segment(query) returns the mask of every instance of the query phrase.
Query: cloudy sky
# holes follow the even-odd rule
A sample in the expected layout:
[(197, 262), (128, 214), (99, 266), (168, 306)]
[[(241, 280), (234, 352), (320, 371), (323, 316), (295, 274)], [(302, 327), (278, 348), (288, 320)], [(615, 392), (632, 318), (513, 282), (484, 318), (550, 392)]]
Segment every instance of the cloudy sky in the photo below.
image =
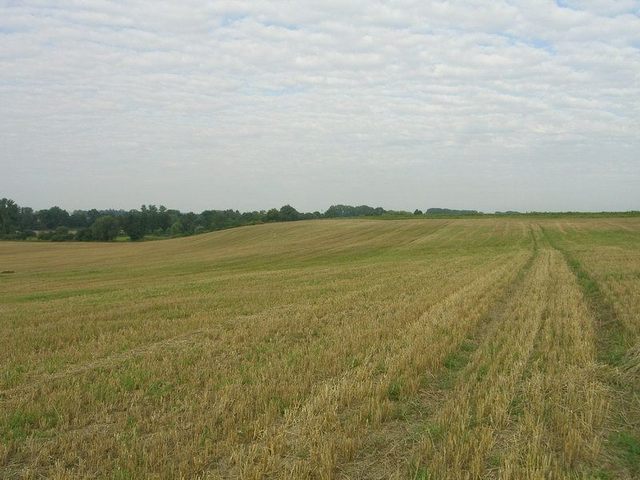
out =
[(409, 0), (236, 1), (80, 0), (0, 0), (0, 194), (37, 209), (57, 204), (68, 209), (98, 207), (138, 208), (141, 203), (155, 203), (185, 210), (212, 208), (262, 209), (290, 203), (300, 210), (325, 210), (331, 203), (368, 204), (400, 209), (442, 207), (492, 210), (640, 210), (640, 1), (622, 0), (441, 1)]

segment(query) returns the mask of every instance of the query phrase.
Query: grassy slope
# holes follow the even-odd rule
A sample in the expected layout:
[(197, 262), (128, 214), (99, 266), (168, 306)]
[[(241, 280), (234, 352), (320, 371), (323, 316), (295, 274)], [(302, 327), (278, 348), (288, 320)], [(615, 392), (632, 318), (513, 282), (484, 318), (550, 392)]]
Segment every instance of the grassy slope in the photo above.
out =
[[(630, 375), (637, 373), (640, 290), (640, 219), (486, 219), (377, 221), (373, 220), (328, 220), (252, 226), (170, 241), (118, 244), (0, 243), (0, 269), (17, 272), (0, 278), (0, 476), (64, 476), (121, 478), (193, 476), (258, 478), (265, 475), (280, 477), (460, 478), (472, 476), (515, 478), (574, 475), (632, 477), (637, 473), (638, 405)], [(602, 302), (609, 302), (619, 324), (624, 359), (612, 366), (606, 360), (611, 343), (602, 343)], [(604, 293), (595, 299), (584, 276)]]

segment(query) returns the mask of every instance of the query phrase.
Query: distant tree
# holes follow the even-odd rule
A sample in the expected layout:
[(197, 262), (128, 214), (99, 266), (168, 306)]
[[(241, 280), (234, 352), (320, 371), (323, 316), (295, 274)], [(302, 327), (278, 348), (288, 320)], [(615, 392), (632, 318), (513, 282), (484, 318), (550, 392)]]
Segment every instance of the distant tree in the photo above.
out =
[(278, 209), (243, 212), (236, 210), (206, 210), (198, 214), (191, 212), (183, 213), (178, 210), (168, 210), (165, 206), (142, 205), (140, 210), (125, 211), (120, 209), (91, 210), (75, 210), (71, 213), (57, 206), (35, 212), (29, 207), (19, 208), (12, 200), (4, 199), (0, 205), (0, 236), (4, 239), (23, 239), (28, 237), (27, 233), (38, 229), (37, 238), (45, 240), (62, 240), (71, 239), (70, 229), (75, 230), (74, 239), (81, 241), (97, 240), (104, 241), (112, 240), (123, 230), (133, 240), (143, 238), (144, 234), (152, 233), (159, 235), (185, 235), (267, 222), (289, 221), (327, 217), (350, 217), (380, 215), (387, 213), (394, 215), (400, 214), (407, 215), (408, 212), (386, 211), (380, 207), (339, 205), (333, 205), (324, 214), (320, 212), (300, 212), (291, 205), (285, 205)]
[(466, 215), (476, 215), (481, 213), (475, 210), (463, 210), (443, 208), (430, 208), (426, 210), (426, 214), (431, 215), (459, 215), (457, 216)]
[(182, 217), (182, 213), (179, 211), (174, 209), (170, 209), (165, 212), (168, 216), (168, 227), (167, 227), (170, 231), (170, 228), (176, 223), (174, 222), (180, 221)]
[(86, 225), (90, 227), (90, 226), (94, 224), (95, 222), (101, 215), (100, 211), (96, 209), (92, 209), (86, 212), (87, 219), (87, 221)]
[(120, 229), (120, 225), (117, 219), (110, 215), (98, 217), (91, 227), (94, 240), (103, 241), (112, 241), (118, 236)]
[(171, 217), (167, 210), (165, 206), (160, 206), (158, 210), (158, 217), (156, 229), (167, 230), (171, 225)]
[(73, 228), (82, 228), (87, 227), (91, 225), (87, 212), (82, 210), (76, 210), (72, 212), (69, 218), (69, 226)]
[(38, 221), (40, 225), (40, 227), (48, 229), (54, 229), (59, 226), (68, 226), (70, 222), (70, 217), (67, 211), (57, 206), (55, 206), (48, 209), (41, 210), (37, 212)]
[(94, 240), (92, 228), (80, 228), (76, 233), (74, 238), (78, 241), (90, 241)]
[(273, 208), (269, 210), (268, 210), (265, 216), (265, 220), (269, 222), (279, 221), (280, 219), (280, 213), (277, 209)]
[(129, 236), (131, 240), (139, 240), (143, 238), (146, 232), (146, 218), (142, 213), (135, 210), (132, 210), (123, 217), (122, 222), (122, 226), (125, 233)]
[(423, 215), (423, 212), (421, 210), (417, 209), (412, 213), (415, 215)]
[(213, 230), (217, 229), (216, 227), (220, 217), (219, 211), (215, 210), (204, 210), (200, 215), (200, 219), (201, 225), (205, 227), (205, 229)]
[(52, 234), (50, 238), (51, 241), (65, 241), (72, 240), (75, 236), (71, 233), (70, 233), (68, 228), (64, 226), (58, 226)]
[(28, 207), (21, 207), (19, 213), (19, 228), (23, 231), (32, 230), (37, 228), (37, 221), (36, 217), (32, 208)]
[(300, 213), (293, 207), (287, 204), (281, 207), (279, 211), (279, 217), (280, 221), (294, 221), (300, 219)]
[(188, 234), (192, 234), (197, 226), (198, 217), (194, 212), (189, 212), (182, 215), (180, 220), (182, 224), (183, 233)]
[(178, 236), (183, 234), (183, 226), (179, 219), (170, 226), (169, 232), (171, 236)]
[(165, 230), (169, 228), (172, 224), (170, 215), (164, 206), (157, 207), (156, 205), (142, 205), (140, 210), (145, 220), (146, 231), (147, 233), (156, 231), (160, 229)]
[(343, 205), (332, 205), (324, 212), (325, 217), (331, 218), (348, 216), (350, 212), (349, 208), (354, 208)]
[(19, 226), (19, 207), (12, 199), (2, 198), (0, 201), (0, 234), (9, 234), (14, 233)]
[(329, 218), (342, 217), (376, 216), (382, 215), (386, 212), (383, 208), (379, 207), (374, 208), (367, 205), (354, 206), (346, 205), (333, 205), (325, 212), (324, 216)]

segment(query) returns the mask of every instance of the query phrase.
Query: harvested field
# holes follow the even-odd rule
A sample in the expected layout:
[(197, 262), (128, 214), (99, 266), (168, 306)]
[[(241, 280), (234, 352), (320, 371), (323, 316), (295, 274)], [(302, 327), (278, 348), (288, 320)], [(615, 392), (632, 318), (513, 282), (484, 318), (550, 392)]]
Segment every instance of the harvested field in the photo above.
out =
[(556, 219), (490, 218), (461, 220), (324, 220), (258, 225), (167, 241), (104, 244), (24, 242), (0, 242), (0, 270), (15, 272), (0, 277), (0, 478), (300, 478), (409, 479), (640, 478), (640, 218)]

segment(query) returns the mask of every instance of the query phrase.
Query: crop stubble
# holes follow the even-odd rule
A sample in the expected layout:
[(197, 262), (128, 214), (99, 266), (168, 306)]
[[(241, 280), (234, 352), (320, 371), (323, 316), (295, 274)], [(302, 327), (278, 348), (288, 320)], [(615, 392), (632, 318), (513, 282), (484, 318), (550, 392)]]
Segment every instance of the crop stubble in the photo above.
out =
[(126, 244), (0, 243), (0, 267), (17, 272), (0, 279), (0, 476), (11, 478), (195, 478), (634, 478), (639, 473), (638, 333), (640, 329), (640, 222), (636, 219), (508, 219), (368, 221), (317, 221), (253, 226), (176, 240)]

